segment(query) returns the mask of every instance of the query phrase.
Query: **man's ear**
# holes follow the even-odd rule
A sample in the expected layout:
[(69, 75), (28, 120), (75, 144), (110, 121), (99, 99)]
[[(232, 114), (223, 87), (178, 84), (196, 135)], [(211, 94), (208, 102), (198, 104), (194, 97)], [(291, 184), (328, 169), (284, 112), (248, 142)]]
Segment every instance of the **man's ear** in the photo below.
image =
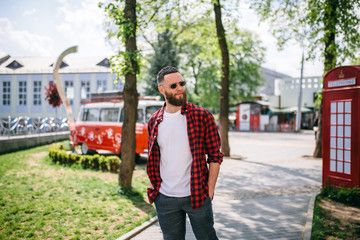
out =
[(162, 86), (158, 86), (158, 90), (163, 96), (165, 94), (164, 89), (163, 90)]

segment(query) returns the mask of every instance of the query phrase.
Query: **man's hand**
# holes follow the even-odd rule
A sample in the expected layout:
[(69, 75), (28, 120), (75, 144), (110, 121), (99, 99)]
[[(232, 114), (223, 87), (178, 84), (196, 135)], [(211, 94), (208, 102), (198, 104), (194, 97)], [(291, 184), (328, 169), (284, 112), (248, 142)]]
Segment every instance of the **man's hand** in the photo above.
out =
[(209, 181), (208, 179), (209, 195), (210, 199), (212, 200), (214, 196), (215, 187), (216, 183), (220, 168), (220, 164), (218, 163), (210, 163), (209, 166)]
[(209, 196), (212, 201), (214, 197), (214, 189), (210, 189), (209, 187)]

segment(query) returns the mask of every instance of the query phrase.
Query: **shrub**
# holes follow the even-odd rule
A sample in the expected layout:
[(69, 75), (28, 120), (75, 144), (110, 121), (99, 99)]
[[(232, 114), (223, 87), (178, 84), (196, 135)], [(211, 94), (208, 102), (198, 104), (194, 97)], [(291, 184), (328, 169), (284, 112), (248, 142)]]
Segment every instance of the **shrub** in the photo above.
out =
[(83, 155), (76, 154), (76, 163), (79, 164), (80, 164), (81, 160), (82, 162)]
[(120, 163), (120, 158), (116, 156), (111, 156), (109, 157), (108, 158), (110, 171), (113, 172), (117, 172), (119, 171)]
[(80, 163), (83, 169), (87, 169), (90, 168), (93, 157), (89, 155), (85, 155), (82, 159)]
[(72, 165), (77, 163), (77, 154), (73, 153), (72, 153), (69, 155), (68, 162), (71, 166)]
[(109, 171), (109, 165), (107, 159), (108, 161), (108, 159), (101, 155), (99, 160), (100, 166), (100, 170), (105, 171)]
[(96, 170), (100, 169), (100, 163), (99, 159), (100, 161), (100, 155), (98, 154), (97, 154), (93, 155), (93, 156), (90, 166), (91, 169), (96, 169)]
[(80, 166), (84, 169), (91, 169), (105, 171), (118, 172), (120, 165), (121, 161), (118, 156), (105, 156), (97, 154), (93, 156), (89, 155), (82, 155), (74, 153), (68, 153), (64, 148), (63, 144), (54, 144), (49, 147), (49, 156), (55, 164), (59, 164), (72, 166), (70, 165), (76, 165)]
[(64, 151), (63, 150), (59, 152), (60, 156), (61, 161), (59, 161), (63, 164), (68, 164), (69, 160), (68, 162), (68, 154)]
[(353, 206), (360, 207), (360, 188), (354, 188), (350, 189), (344, 188), (337, 188), (328, 186), (324, 186), (322, 190), (320, 195), (323, 197), (326, 197), (339, 202), (349, 205)]

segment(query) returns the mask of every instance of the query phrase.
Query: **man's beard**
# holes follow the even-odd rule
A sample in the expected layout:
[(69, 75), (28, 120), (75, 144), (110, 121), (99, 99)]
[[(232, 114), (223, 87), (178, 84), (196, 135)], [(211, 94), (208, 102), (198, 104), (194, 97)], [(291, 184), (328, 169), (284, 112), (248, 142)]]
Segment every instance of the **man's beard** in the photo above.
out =
[(167, 100), (169, 103), (170, 104), (174, 106), (181, 106), (185, 105), (186, 101), (186, 92), (184, 91), (182, 96), (181, 98), (177, 98), (174, 93), (174, 95), (173, 95), (165, 91), (165, 96)]

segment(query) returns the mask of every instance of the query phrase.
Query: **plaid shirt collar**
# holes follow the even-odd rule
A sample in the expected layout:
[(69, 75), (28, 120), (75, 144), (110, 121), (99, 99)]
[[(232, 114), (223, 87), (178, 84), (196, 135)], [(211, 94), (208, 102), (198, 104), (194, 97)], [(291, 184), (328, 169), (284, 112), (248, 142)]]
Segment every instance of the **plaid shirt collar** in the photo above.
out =
[[(163, 121), (163, 117), (166, 105), (166, 102), (165, 102), (158, 115), (156, 119), (156, 121), (158, 124)], [(190, 108), (190, 104), (187, 102), (182, 106), (181, 110), (181, 114), (183, 115), (187, 113)]]

